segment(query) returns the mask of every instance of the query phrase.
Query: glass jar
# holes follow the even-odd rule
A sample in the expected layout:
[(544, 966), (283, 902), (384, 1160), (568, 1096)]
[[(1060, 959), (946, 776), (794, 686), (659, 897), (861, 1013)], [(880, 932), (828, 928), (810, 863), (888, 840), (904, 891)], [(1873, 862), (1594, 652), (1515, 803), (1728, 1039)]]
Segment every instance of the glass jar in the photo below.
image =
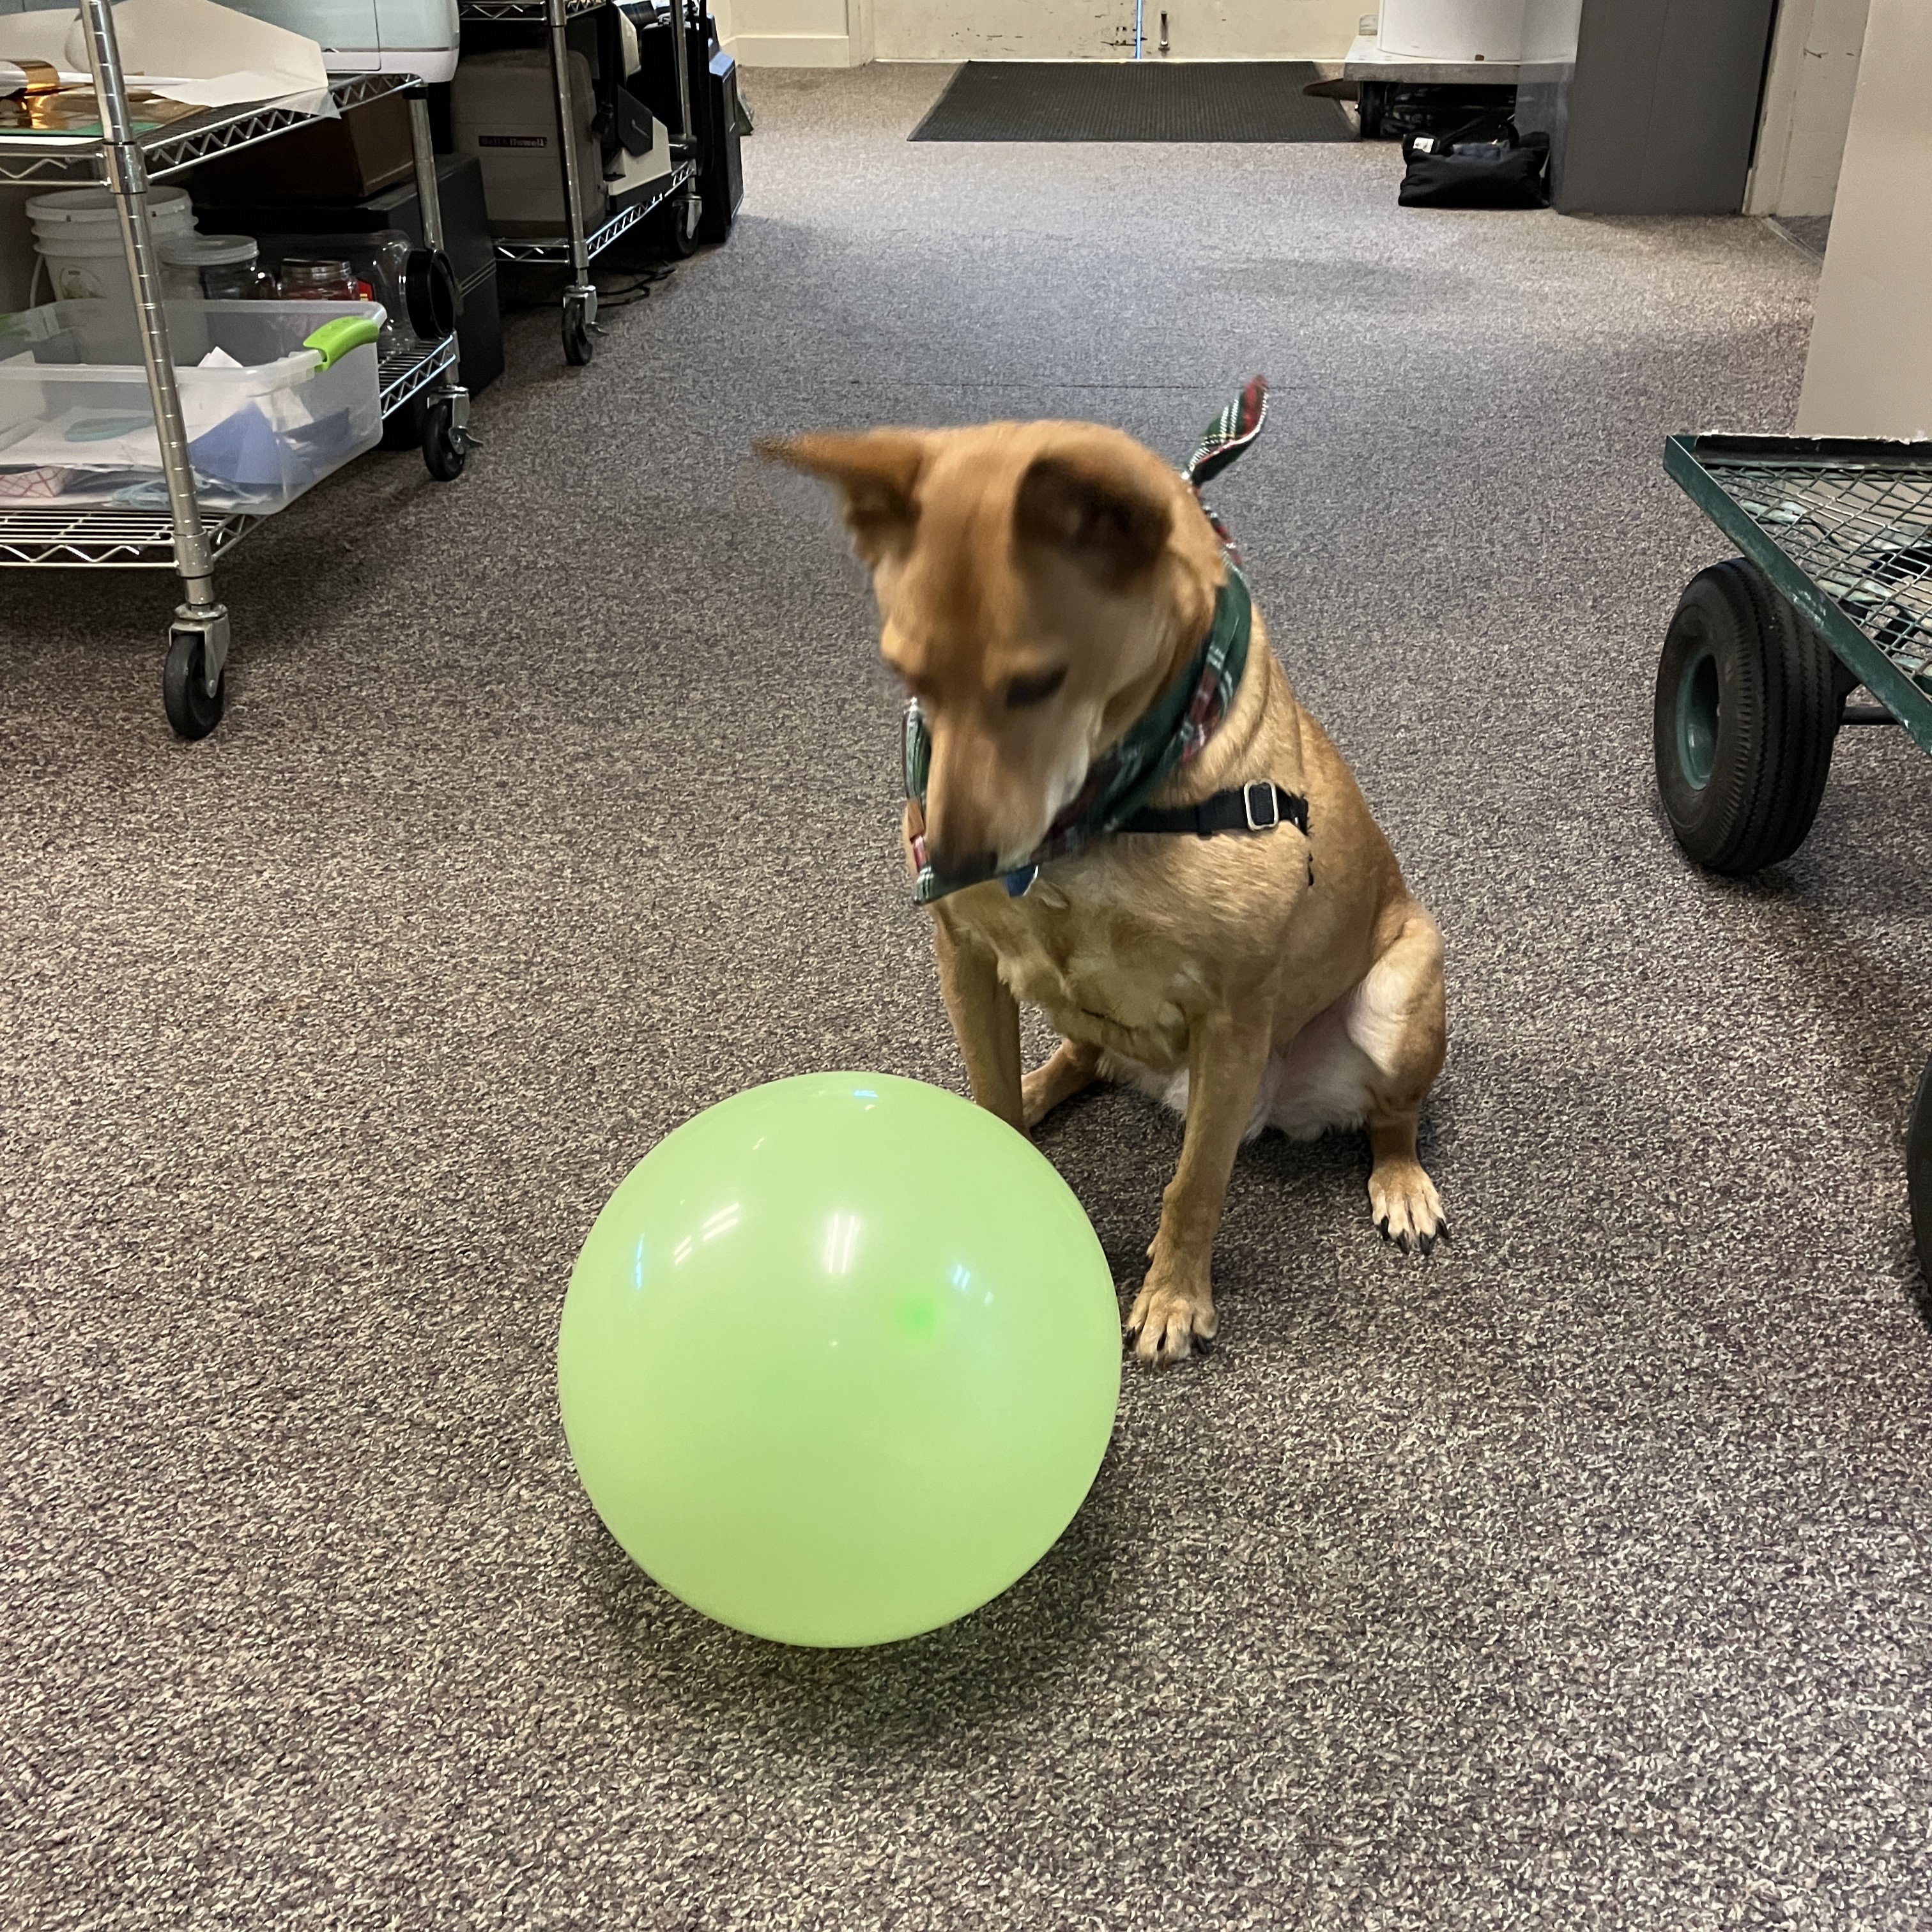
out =
[(286, 301), (334, 301), (367, 302), (376, 298), (370, 284), (358, 278), (349, 261), (341, 257), (287, 257), (284, 260), (280, 278), (280, 295)]
[(250, 236), (207, 236), (193, 232), (168, 238), (160, 244), (164, 292), (170, 299), (236, 300), (272, 298), (276, 292), (274, 280), (260, 265), (258, 243)]

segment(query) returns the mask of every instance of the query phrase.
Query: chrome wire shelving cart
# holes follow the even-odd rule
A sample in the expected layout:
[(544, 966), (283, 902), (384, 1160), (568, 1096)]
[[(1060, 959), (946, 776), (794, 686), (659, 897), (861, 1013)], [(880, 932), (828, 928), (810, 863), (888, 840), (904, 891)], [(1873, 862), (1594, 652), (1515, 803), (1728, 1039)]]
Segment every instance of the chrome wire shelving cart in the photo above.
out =
[(673, 52), (681, 127), (671, 133), (674, 166), (649, 193), (640, 193), (592, 230), (585, 217), (586, 185), (580, 178), (566, 31), (569, 21), (602, 9), (610, 0), (459, 0), (459, 16), (465, 22), (545, 26), (556, 112), (565, 235), (553, 237), (497, 237), (494, 249), (499, 261), (519, 266), (566, 267), (570, 276), (562, 295), (562, 341), (566, 360), (579, 367), (591, 361), (597, 332), (598, 291), (589, 274), (591, 261), (675, 196), (681, 196), (680, 236), (694, 242), (700, 215), (696, 190), (697, 163), (692, 139), (692, 93), (682, 0), (672, 0)]
[[(154, 127), (138, 128), (130, 104), (108, 0), (81, 0), (81, 14), (101, 121), (100, 134), (0, 134), (0, 182), (35, 186), (105, 185), (115, 200), (130, 280), (169, 506), (168, 511), (38, 503), (0, 505), (0, 566), (174, 568), (182, 579), (183, 598), (170, 627), (163, 680), (164, 705), (171, 725), (184, 739), (206, 736), (221, 717), (230, 638), (228, 612), (214, 596), (213, 564), (262, 518), (259, 515), (203, 512), (198, 502), (170, 340), (158, 254), (146, 206), (148, 187), (199, 164), (394, 92), (409, 95), (414, 166), (426, 246), (440, 254), (442, 236), (425, 88), (415, 76), (380, 73), (332, 78), (326, 104), (318, 95), (208, 110)], [(440, 481), (460, 472), (470, 446), (467, 393), (456, 380), (457, 340), (452, 332), (433, 342), (408, 341), (383, 358), (379, 374), (385, 418), (422, 399), (426, 407), (424, 460)]]

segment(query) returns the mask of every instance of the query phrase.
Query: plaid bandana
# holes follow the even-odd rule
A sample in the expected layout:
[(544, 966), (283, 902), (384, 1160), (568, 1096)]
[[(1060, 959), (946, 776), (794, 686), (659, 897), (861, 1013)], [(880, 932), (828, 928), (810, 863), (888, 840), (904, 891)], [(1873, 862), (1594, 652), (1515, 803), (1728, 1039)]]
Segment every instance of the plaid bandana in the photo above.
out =
[[(1226, 526), (1202, 504), (1228, 561), (1210, 632), (1187, 667), (1120, 741), (1094, 764), (1078, 794), (1057, 818), (1042, 842), (1021, 866), (1004, 874), (941, 878), (928, 861), (922, 836), (914, 838), (915, 903), (922, 904), (1000, 875), (1010, 895), (1018, 897), (1030, 886), (1042, 864), (1070, 855), (1116, 830), (1178, 771), (1192, 762), (1226, 716), (1245, 668), (1252, 622), (1252, 601)], [(1226, 470), (1257, 439), (1265, 419), (1267, 385), (1258, 375), (1207, 429), (1180, 473), (1198, 495), (1202, 484)], [(930, 763), (930, 733), (915, 698), (908, 703), (903, 726), (906, 798), (923, 808)]]
[[(1204, 485), (1225, 472), (1258, 438), (1265, 423), (1268, 386), (1264, 378), (1258, 375), (1249, 380), (1243, 391), (1205, 430), (1181, 473), (1199, 498)], [(1204, 500), (1201, 506), (1232, 561), (1238, 565), (1240, 559), (1226, 526)]]

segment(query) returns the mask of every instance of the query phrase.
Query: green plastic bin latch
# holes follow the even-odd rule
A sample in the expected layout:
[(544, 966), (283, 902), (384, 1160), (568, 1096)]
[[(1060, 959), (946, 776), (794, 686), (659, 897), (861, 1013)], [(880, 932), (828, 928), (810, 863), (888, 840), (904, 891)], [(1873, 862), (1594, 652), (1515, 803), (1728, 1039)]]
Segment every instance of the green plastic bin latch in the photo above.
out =
[(374, 316), (352, 316), (328, 322), (312, 332), (304, 341), (302, 347), (314, 351), (321, 357), (321, 367), (326, 369), (358, 346), (379, 340), (382, 322)]

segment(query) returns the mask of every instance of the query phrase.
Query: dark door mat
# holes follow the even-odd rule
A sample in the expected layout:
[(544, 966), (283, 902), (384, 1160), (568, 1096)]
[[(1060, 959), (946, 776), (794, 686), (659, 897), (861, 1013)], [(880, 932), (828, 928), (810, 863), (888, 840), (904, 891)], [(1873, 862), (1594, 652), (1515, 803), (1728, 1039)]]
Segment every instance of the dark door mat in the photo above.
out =
[(1136, 62), (1076, 61), (970, 62), (962, 67), (937, 103), (908, 137), (914, 141), (987, 142), (1310, 142), (1353, 141), (1356, 131), (1336, 100), (1307, 97), (1302, 88), (1318, 77), (1314, 65), (1306, 62), (1172, 62), (1157, 59)]

